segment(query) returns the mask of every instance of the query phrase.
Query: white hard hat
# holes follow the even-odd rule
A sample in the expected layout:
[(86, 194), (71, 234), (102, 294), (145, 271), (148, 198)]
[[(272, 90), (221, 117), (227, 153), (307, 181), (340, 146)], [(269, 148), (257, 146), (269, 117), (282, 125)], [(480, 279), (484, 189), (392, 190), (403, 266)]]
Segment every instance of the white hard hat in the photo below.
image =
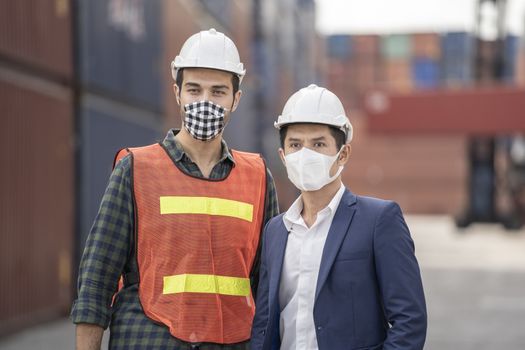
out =
[(343, 105), (337, 96), (333, 93), (325, 88), (319, 87), (314, 84), (312, 84), (307, 87), (301, 89), (292, 95), (285, 104), (282, 114), (278, 118), (274, 125), (278, 129), (286, 125), (296, 123), (310, 123), (323, 124), (336, 127), (344, 132), (346, 136), (346, 143), (350, 143), (353, 137), (353, 129), (351, 124), (345, 113)]
[(172, 62), (171, 65), (173, 79), (176, 79), (178, 69), (194, 67), (197, 68), (207, 68), (221, 70), (233, 73), (239, 76), (241, 82), (246, 71), (241, 63), (238, 51), (232, 40), (222, 33), (213, 28), (206, 31), (202, 31), (189, 37), (183, 45), (179, 54)]

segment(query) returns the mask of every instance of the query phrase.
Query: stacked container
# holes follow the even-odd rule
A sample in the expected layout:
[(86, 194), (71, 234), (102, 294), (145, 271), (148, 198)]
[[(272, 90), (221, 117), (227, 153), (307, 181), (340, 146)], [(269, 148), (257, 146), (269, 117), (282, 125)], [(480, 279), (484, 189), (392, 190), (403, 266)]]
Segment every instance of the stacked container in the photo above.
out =
[(401, 34), (392, 34), (394, 35), (383, 36), (381, 42), (381, 53), (383, 60), (383, 86), (389, 90), (405, 93), (412, 91), (413, 86), (412, 73), (411, 66), (412, 42), (409, 35)]
[(474, 45), (474, 39), (471, 34), (463, 32), (451, 32), (443, 34), (441, 42), (441, 49), (442, 55), (441, 66), (443, 85), (451, 88), (469, 85), (472, 83), (473, 75), (473, 68), (475, 48)]
[(412, 56), (412, 73), (415, 89), (421, 89), (436, 88), (440, 86), (440, 80), (441, 76), (440, 67), (441, 53), (440, 36), (435, 33), (422, 33), (412, 35), (412, 45), (413, 49)]
[(137, 1), (125, 0), (92, 0), (78, 2), (78, 61), (80, 85), (77, 128), (79, 133), (80, 149), (79, 179), (80, 217), (78, 257), (81, 256), (85, 240), (98, 210), (110, 173), (115, 154), (121, 148), (145, 145), (159, 141), (162, 136), (164, 96), (161, 71), (163, 67), (162, 1), (158, 0), (141, 0)]
[(517, 55), (516, 72), (516, 83), (521, 86), (525, 86), (525, 37), (522, 37), (519, 43), (519, 47)]
[(0, 133), (1, 161), (3, 165), (0, 184), (0, 304), (0, 337), (26, 326), (54, 318), (63, 314), (70, 307), (72, 292), (71, 266), (74, 259), (74, 248), (73, 241), (75, 205), (74, 177), (73, 94), (70, 86), (73, 73), (71, 38), (71, 11), (68, 1), (48, 0), (36, 1), (0, 1), (0, 109), (2, 113)]

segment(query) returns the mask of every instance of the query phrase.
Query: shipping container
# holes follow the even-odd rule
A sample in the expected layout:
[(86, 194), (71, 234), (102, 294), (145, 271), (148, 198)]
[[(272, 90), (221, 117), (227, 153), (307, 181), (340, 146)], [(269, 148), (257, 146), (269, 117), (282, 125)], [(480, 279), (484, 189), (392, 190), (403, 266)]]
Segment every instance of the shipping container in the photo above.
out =
[(446, 32), (441, 38), (441, 49), (442, 53), (451, 54), (458, 56), (471, 58), (475, 49), (474, 46), (474, 38), (471, 33), (463, 32)]
[(466, 137), (446, 135), (437, 136), (421, 135), (414, 135), (403, 137), (384, 134), (369, 134), (368, 129), (368, 118), (357, 112), (350, 114), (351, 121), (355, 131), (355, 138), (352, 145), (351, 169), (344, 170), (342, 174), (344, 183), (356, 194), (372, 196), (394, 200), (399, 203), (405, 212), (412, 213), (459, 214), (466, 200), (466, 187), (467, 165), (464, 161), (466, 157)]
[(525, 48), (522, 47), (519, 51), (518, 53), (517, 64), (516, 80), (517, 84), (521, 86), (525, 86)]
[(380, 37), (377, 35), (352, 35), (351, 39), (354, 57), (358, 58), (379, 56), (380, 52)]
[(162, 132), (161, 118), (147, 111), (139, 109), (97, 96), (87, 94), (82, 96), (80, 110), (80, 145), (81, 149), (80, 174), (80, 213), (79, 252), (83, 252), (83, 245), (97, 212), (112, 169), (114, 157), (119, 150), (126, 147), (136, 147), (151, 144), (162, 140), (164, 136)]
[(411, 36), (404, 34), (394, 34), (390, 35), (381, 37), (381, 54), (384, 58), (388, 59), (397, 60), (404, 59), (408, 60), (412, 54), (412, 47)]
[(378, 58), (374, 57), (367, 58), (365, 57), (360, 57), (352, 61), (351, 66), (354, 71), (355, 81), (358, 88), (362, 87), (367, 88), (374, 86), (382, 80), (381, 62)]
[(472, 84), (474, 77), (474, 68), (473, 64), (475, 59), (475, 54), (474, 39), (471, 34), (463, 32), (449, 32), (442, 36), (441, 41), (441, 52), (442, 56), (441, 63), (441, 70), (443, 83), (447, 86), (451, 87), (468, 85)]
[(435, 60), (439, 60), (441, 56), (441, 39), (439, 34), (435, 33), (417, 33), (412, 35), (412, 52), (413, 56), (417, 57), (434, 59)]
[(517, 68), (520, 40), (519, 36), (511, 35), (507, 35), (505, 39), (504, 46), (504, 56), (503, 79), (504, 81), (510, 83), (515, 83), (517, 76)]
[(294, 65), (295, 85), (295, 90), (307, 86), (313, 82), (317, 82), (316, 79), (317, 74), (315, 61), (316, 57), (316, 28), (311, 24), (315, 22), (315, 4), (313, 0), (302, 0), (297, 3), (297, 7), (294, 13), (295, 21), (295, 49), (296, 64)]
[(411, 62), (404, 60), (388, 60), (383, 63), (383, 72), (382, 76), (384, 80), (383, 82), (386, 88), (392, 91), (400, 92), (404, 93), (409, 92), (413, 89), (414, 81), (413, 83), (412, 75)]
[(73, 287), (72, 272), (75, 207), (74, 198), (74, 153), (72, 92), (64, 86), (0, 66), (0, 109), (2, 113), (0, 133), (1, 162), (4, 166), (0, 176), (0, 280), (0, 336), (5, 335), (32, 325), (64, 316), (70, 308)]
[(27, 0), (19, 0), (15, 1), (0, 1), (0, 60), (14, 61), (18, 65), (56, 79), (71, 79), (73, 72), (72, 56), (71, 11), (69, 0), (41, 0), (37, 1)]
[(78, 2), (78, 14), (79, 72), (82, 85), (85, 90), (96, 93), (106, 95), (132, 105), (158, 112), (163, 110), (164, 93), (162, 81), (162, 75), (169, 74), (169, 62), (163, 62), (162, 0), (84, 0)]
[(328, 37), (327, 42), (328, 56), (332, 58), (345, 59), (350, 59), (352, 55), (352, 37), (348, 35), (332, 35)]
[(203, 9), (202, 10), (206, 12), (214, 18), (221, 26), (230, 30), (235, 30), (235, 27), (232, 26), (232, 12), (233, 0), (199, 0)]
[(417, 57), (412, 60), (412, 75), (415, 87), (424, 89), (427, 88), (437, 88), (440, 84), (440, 77), (439, 62), (433, 59), (429, 58)]
[(173, 92), (173, 87), (174, 81), (171, 74), (170, 65), (172, 61), (178, 54), (183, 44), (189, 36), (201, 30), (197, 22), (198, 18), (191, 11), (190, 7), (182, 5), (181, 0), (163, 0), (162, 20), (163, 34), (163, 52), (161, 70), (161, 77), (163, 85), (162, 95), (164, 98), (164, 119), (167, 127), (180, 127), (181, 123), (180, 116), (180, 107), (177, 105), (175, 96)]

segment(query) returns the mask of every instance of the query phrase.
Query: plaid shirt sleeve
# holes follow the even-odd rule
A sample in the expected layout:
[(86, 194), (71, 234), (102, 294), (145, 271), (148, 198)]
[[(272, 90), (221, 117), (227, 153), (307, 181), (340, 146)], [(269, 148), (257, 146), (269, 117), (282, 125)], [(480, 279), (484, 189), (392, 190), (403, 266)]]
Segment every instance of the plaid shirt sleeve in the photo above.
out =
[(132, 199), (130, 170), (131, 163), (129, 154), (117, 164), (110, 177), (109, 182), (101, 202), (99, 210), (87, 239), (79, 270), (78, 289), (78, 297), (73, 305), (71, 316), (74, 323), (84, 323), (95, 324), (107, 329), (111, 316), (111, 306), (112, 298), (117, 289), (118, 281), (128, 258), (130, 252), (133, 228), (133, 203)]

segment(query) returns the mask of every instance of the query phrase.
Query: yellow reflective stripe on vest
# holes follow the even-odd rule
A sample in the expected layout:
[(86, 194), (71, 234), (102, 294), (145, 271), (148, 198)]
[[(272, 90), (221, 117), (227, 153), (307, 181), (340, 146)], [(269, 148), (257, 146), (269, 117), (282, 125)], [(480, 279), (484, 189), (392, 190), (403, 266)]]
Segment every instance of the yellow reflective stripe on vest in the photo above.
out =
[(237, 218), (251, 222), (253, 221), (253, 205), (248, 203), (238, 201), (219, 198), (207, 197), (168, 196), (160, 196), (160, 212), (162, 215), (169, 214), (198, 214), (217, 215)]
[(203, 293), (208, 293), (228, 295), (239, 296), (246, 296), (250, 295), (250, 280), (247, 278), (243, 278), (224, 276), (197, 274), (180, 274), (182, 275), (164, 276), (163, 294), (173, 294), (186, 292)]

